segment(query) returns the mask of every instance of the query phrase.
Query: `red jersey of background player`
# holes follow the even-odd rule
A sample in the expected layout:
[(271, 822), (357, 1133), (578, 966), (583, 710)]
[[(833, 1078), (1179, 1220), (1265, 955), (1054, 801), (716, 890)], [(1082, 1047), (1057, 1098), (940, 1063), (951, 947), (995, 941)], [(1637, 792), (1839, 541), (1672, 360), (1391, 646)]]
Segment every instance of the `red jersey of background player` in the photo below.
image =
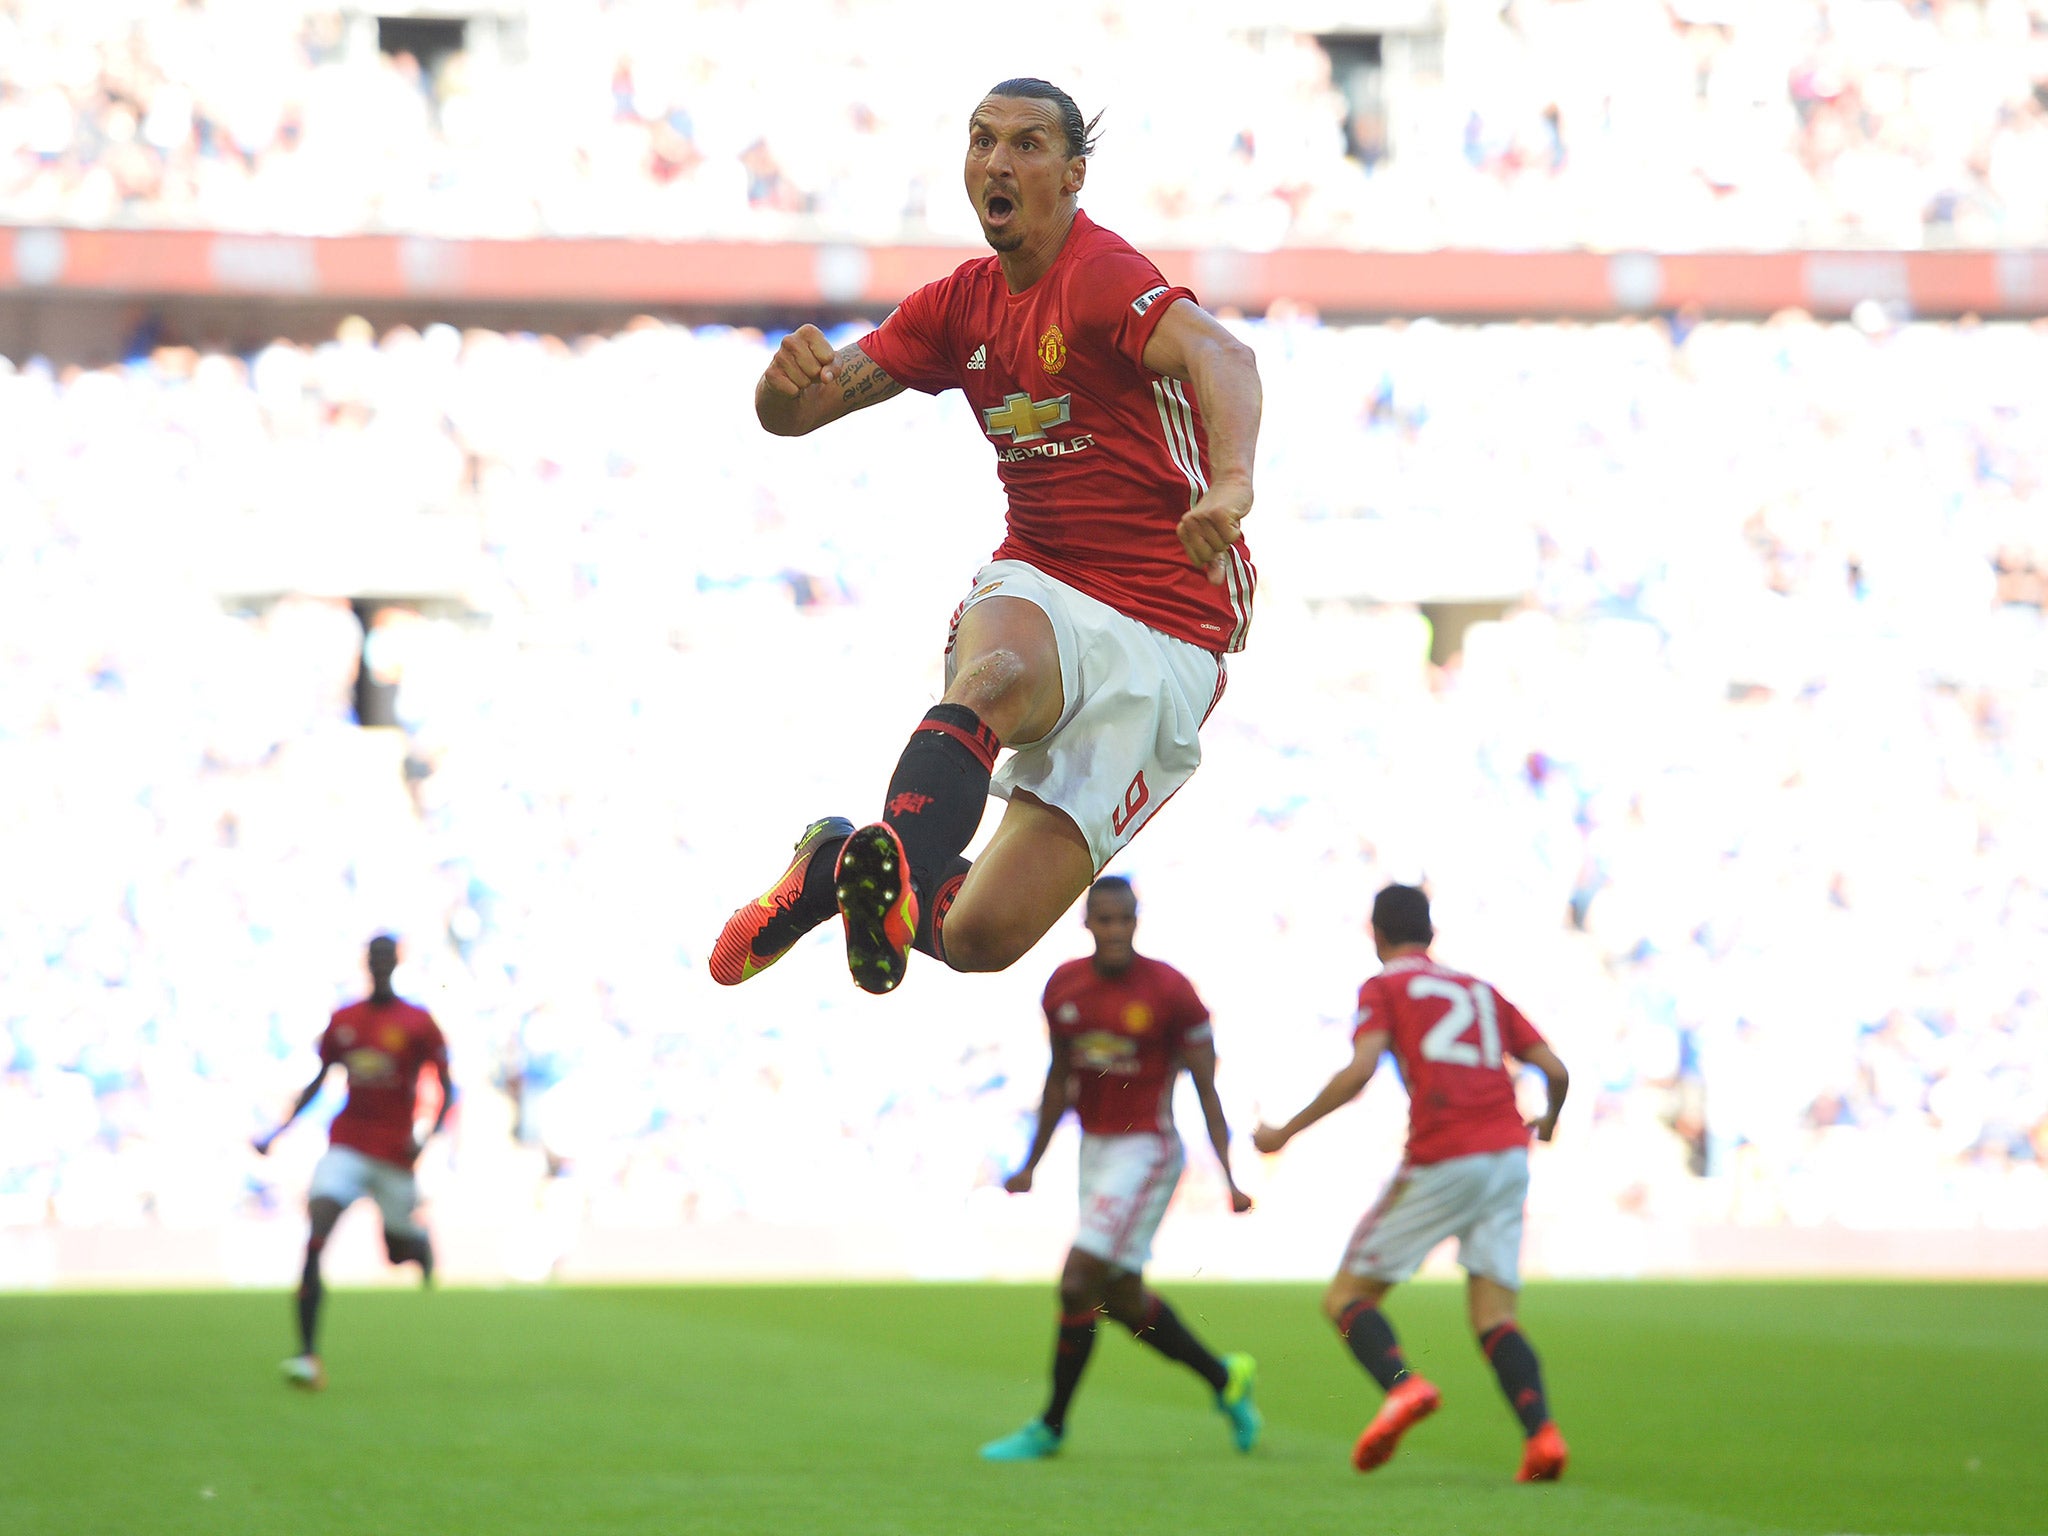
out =
[(341, 1063), (347, 1071), (348, 1099), (330, 1126), (330, 1142), (401, 1167), (409, 1167), (414, 1159), (418, 1080), (424, 1067), (434, 1062), (447, 1063), (446, 1043), (437, 1025), (426, 1011), (397, 998), (385, 1005), (365, 1000), (335, 1011), (319, 1043), (321, 1063)]
[(1485, 982), (1443, 966), (1422, 954), (1397, 958), (1360, 988), (1353, 1040), (1373, 1031), (1386, 1031), (1411, 1101), (1406, 1161), (1418, 1165), (1527, 1145), (1528, 1133), (1504, 1059), (1545, 1042), (1523, 1015)]
[(1062, 249), (1047, 274), (1021, 293), (1011, 295), (997, 256), (983, 257), (916, 291), (859, 348), (896, 381), (929, 394), (961, 388), (993, 445), (1008, 504), (1007, 535), (993, 558), (1021, 560), (1132, 618), (1212, 652), (1240, 651), (1250, 622), (1255, 574), (1242, 539), (1229, 553), (1220, 587), (1189, 562), (1175, 529), (1208, 485), (1206, 436), (1197, 406), (1182, 384), (1144, 368), (1142, 354), (1161, 317), (1190, 290), (1168, 284), (1149, 259), (1078, 211)]
[(1209, 1013), (1187, 978), (1166, 963), (1135, 955), (1128, 966), (1116, 974), (1102, 974), (1090, 959), (1071, 960), (1055, 970), (1044, 989), (1043, 1004), (1052, 1036), (1070, 1042), (1076, 1109), (1083, 1133), (1111, 1135), (1172, 1130), (1171, 1096), (1181, 1065), (1181, 1044), (1209, 1038)]

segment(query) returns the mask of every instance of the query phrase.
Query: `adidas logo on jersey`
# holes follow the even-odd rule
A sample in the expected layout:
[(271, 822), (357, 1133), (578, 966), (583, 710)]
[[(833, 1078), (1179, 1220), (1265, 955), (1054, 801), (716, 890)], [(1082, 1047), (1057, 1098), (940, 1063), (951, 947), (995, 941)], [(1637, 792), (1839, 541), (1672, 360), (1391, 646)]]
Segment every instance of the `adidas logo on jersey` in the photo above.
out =
[(986, 363), (986, 353), (985, 344), (976, 346), (977, 347), (965, 365), (967, 370), (974, 370), (985, 371)]

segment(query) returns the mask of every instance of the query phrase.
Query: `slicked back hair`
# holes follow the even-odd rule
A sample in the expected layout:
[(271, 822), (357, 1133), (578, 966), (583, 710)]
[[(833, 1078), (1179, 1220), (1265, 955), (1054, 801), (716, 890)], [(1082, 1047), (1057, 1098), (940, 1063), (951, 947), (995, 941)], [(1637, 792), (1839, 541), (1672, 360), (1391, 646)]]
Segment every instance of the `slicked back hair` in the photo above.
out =
[(1044, 80), (1033, 77), (1017, 77), (1000, 82), (987, 92), (988, 96), (1042, 100), (1054, 104), (1061, 121), (1069, 157), (1087, 158), (1093, 154), (1098, 141), (1102, 112), (1084, 121), (1078, 106), (1066, 92)]
[(1428, 896), (1421, 888), (1391, 883), (1378, 892), (1372, 908), (1372, 923), (1380, 938), (1388, 944), (1429, 944), (1434, 936)]

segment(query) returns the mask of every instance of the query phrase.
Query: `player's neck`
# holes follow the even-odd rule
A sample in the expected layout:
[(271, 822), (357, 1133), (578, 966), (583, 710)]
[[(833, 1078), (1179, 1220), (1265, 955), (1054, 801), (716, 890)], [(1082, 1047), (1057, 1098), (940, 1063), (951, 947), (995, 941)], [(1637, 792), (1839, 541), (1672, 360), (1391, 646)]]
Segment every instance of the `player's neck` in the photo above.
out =
[(1136, 957), (1133, 951), (1115, 963), (1108, 962), (1099, 954), (1091, 958), (1093, 969), (1100, 977), (1111, 978), (1123, 975), (1131, 969)]
[(1389, 965), (1399, 960), (1411, 958), (1428, 958), (1429, 948), (1427, 944), (1410, 943), (1391, 946), (1380, 951), (1379, 956), (1383, 965)]
[(367, 1000), (374, 1005), (385, 1006), (397, 1001), (395, 991), (388, 985), (374, 986)]
[(1013, 295), (1020, 294), (1045, 276), (1056, 262), (1073, 228), (1079, 207), (1071, 202), (1065, 205), (1064, 218), (1036, 241), (1032, 241), (1012, 252), (997, 253), (1009, 292)]

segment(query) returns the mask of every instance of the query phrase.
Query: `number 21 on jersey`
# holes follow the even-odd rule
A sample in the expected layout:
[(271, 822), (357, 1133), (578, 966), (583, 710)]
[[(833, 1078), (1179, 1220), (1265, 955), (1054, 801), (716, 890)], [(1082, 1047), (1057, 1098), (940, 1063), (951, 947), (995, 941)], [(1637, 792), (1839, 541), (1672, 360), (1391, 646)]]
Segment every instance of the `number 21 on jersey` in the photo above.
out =
[[(1467, 1067), (1496, 1068), (1501, 1064), (1501, 1049), (1494, 994), (1484, 982), (1463, 983), (1424, 973), (1413, 978), (1407, 986), (1410, 999), (1440, 998), (1450, 1006), (1444, 1016), (1426, 1032), (1419, 1050), (1424, 1060)], [(1476, 1019), (1478, 1026), (1478, 1045), (1465, 1037)]]

